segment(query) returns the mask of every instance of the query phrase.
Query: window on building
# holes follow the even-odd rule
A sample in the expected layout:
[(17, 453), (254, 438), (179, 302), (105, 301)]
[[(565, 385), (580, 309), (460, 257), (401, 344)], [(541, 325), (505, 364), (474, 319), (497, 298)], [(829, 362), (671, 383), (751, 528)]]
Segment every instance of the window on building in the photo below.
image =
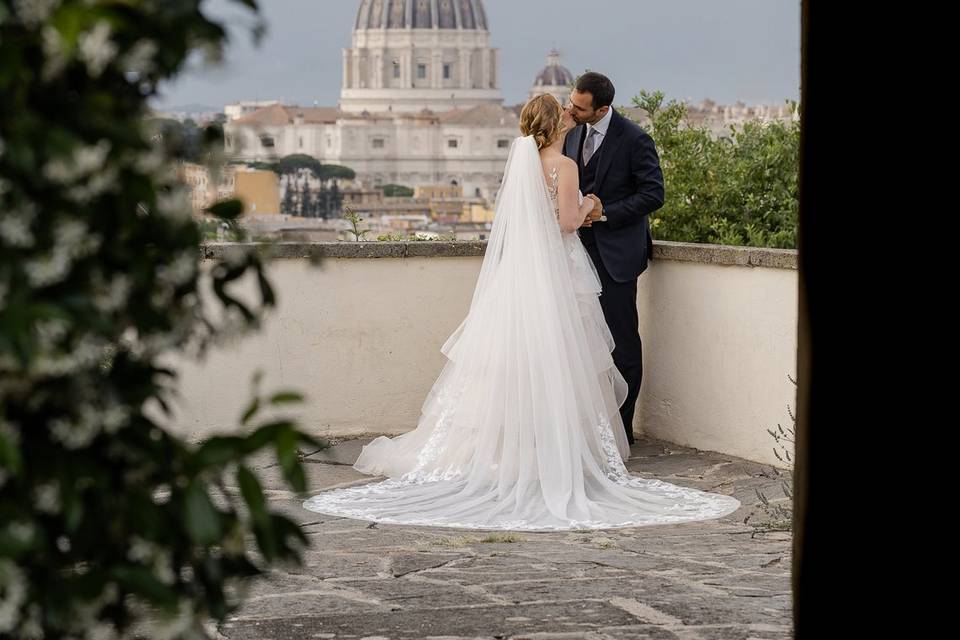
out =
[(401, 68), (398, 62), (394, 62), (393, 65), (393, 77), (398, 80), (401, 76)]
[(373, 138), (372, 141), (372, 147), (374, 148), (381, 149), (385, 147), (385, 139), (381, 138)]
[(301, 136), (298, 137), (299, 148), (303, 149), (303, 137)]
[(509, 140), (505, 139), (500, 139), (497, 144), (498, 148), (509, 148), (510, 142)]
[(456, 139), (450, 139), (446, 142), (448, 142), (448, 148), (458, 148), (459, 144), (458, 140)]
[(417, 69), (418, 79), (426, 79), (427, 75), (427, 64), (418, 64)]
[(449, 64), (444, 64), (443, 67), (443, 78), (446, 79), (450, 79), (451, 77), (451, 65)]
[(275, 141), (273, 137), (266, 135), (261, 135), (260, 139), (262, 146), (266, 148), (271, 148), (275, 147)]

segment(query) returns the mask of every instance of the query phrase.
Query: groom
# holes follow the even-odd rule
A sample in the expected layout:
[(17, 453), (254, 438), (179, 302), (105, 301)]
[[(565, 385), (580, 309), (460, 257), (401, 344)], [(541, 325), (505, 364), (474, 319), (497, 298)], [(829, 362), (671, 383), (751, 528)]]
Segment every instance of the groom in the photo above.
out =
[(596, 200), (597, 204), (579, 229), (580, 238), (596, 267), (602, 283), (600, 302), (605, 318), (615, 341), (614, 362), (628, 384), (628, 395), (620, 410), (628, 441), (634, 443), (633, 418), (643, 372), (641, 339), (638, 331), (637, 278), (645, 270), (652, 255), (652, 243), (648, 216), (664, 204), (664, 183), (657, 152), (652, 138), (636, 124), (617, 113), (612, 107), (615, 91), (612, 82), (601, 73), (587, 72), (578, 79), (567, 110), (578, 125), (566, 134), (563, 154), (578, 162), (581, 192)]

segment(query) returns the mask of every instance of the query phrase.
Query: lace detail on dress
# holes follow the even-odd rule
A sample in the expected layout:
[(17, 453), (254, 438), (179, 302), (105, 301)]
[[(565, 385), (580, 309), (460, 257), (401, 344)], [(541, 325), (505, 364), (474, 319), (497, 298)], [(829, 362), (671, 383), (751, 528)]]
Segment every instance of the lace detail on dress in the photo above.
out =
[(549, 173), (551, 180), (548, 191), (554, 207), (555, 216), (559, 221), (559, 211), (558, 192), (559, 186), (558, 182), (559, 178), (559, 170), (556, 166), (551, 169)]
[(442, 409), (432, 432), (418, 453), (416, 466), (399, 478), (402, 483), (411, 482), (419, 484), (441, 480), (449, 480), (462, 474), (459, 469), (449, 469), (435, 468), (427, 473), (425, 470), (431, 467), (441, 453), (446, 447), (450, 429), (454, 419), (459, 398), (463, 393), (465, 386), (462, 382), (457, 389), (451, 389), (452, 384), (445, 384), (438, 393), (437, 402)]

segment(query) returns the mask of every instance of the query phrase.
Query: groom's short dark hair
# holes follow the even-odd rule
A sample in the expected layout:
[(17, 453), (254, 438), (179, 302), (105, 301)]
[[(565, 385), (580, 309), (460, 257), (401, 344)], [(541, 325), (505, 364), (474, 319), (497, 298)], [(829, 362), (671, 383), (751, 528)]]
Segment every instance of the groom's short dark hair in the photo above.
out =
[(605, 106), (611, 106), (615, 96), (615, 87), (609, 78), (602, 74), (595, 72), (587, 72), (579, 77), (575, 87), (578, 92), (585, 93), (590, 93), (592, 96), (592, 105), (595, 110)]

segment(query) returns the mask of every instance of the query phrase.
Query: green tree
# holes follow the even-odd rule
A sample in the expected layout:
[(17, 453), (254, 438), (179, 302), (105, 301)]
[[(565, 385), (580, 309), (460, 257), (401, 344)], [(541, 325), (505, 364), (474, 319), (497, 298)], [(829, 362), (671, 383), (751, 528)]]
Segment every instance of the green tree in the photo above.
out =
[(346, 166), (327, 164), (321, 166), (319, 177), (318, 178), (323, 182), (331, 180), (354, 180), (356, 176), (355, 171)]
[(385, 197), (412, 197), (415, 191), (411, 188), (403, 185), (395, 184), (386, 184), (382, 188)]
[(300, 216), (305, 218), (316, 217), (316, 205), (308, 182), (305, 178), (301, 183), (300, 200), (299, 206), (300, 208)]
[(685, 121), (687, 107), (676, 101), (663, 104), (664, 93), (642, 91), (632, 100), (635, 105), (644, 109), (650, 116), (649, 131), (657, 146), (665, 181), (666, 203), (650, 217), (653, 235), (658, 239), (689, 242), (784, 248), (796, 248), (798, 204), (799, 122), (748, 122), (739, 128), (731, 126), (730, 137), (714, 137), (706, 126), (694, 126)]
[[(178, 373), (169, 367), (170, 356), (200, 357), (222, 342), (257, 328), (276, 300), (261, 255), (237, 247), (226, 259), (210, 261), (201, 275), (201, 232), (174, 167), (178, 151), (148, 120), (147, 100), (156, 95), (158, 85), (178, 75), (194, 51), (217, 59), (227, 36), (223, 26), (207, 18), (200, 0), (0, 2), (0, 308), (0, 638), (205, 637), (209, 619), (222, 620), (237, 607), (245, 582), (279, 560), (297, 561), (306, 538), (294, 521), (271, 511), (248, 457), (264, 449), (275, 451), (284, 478), (295, 491), (307, 487), (297, 446), (323, 446), (281, 416), (261, 421), (259, 411), (298, 401), (296, 393), (261, 393), (257, 377), (254, 398), (240, 417), (238, 433), (191, 444), (169, 431)], [(201, 158), (213, 158), (223, 133), (214, 127), (201, 131)], [(214, 204), (209, 213), (232, 224), (242, 213), (239, 200)], [(254, 9), (253, 0), (235, 0)]]
[(343, 201), (343, 195), (336, 181), (333, 181), (327, 195), (328, 198), (327, 203), (328, 203), (324, 210), (324, 218), (335, 217), (339, 217), (342, 215)]
[[(262, 162), (252, 163), (255, 168), (273, 171), (288, 183), (287, 194), (295, 178), (303, 178), (305, 182), (301, 183), (299, 214), (305, 217), (317, 217), (328, 218), (340, 215), (342, 196), (335, 182), (340, 179), (351, 180), (355, 179), (355, 171), (344, 166), (324, 164), (314, 157), (304, 154), (291, 154), (273, 162)], [(306, 179), (309, 174), (320, 182), (320, 188), (315, 192), (307, 188)], [(333, 182), (332, 186), (328, 187), (329, 182)], [(287, 210), (293, 211), (293, 206)]]
[(286, 182), (284, 197), (281, 206), (281, 212), (290, 215), (297, 213), (294, 190), (294, 184), (290, 181)]

